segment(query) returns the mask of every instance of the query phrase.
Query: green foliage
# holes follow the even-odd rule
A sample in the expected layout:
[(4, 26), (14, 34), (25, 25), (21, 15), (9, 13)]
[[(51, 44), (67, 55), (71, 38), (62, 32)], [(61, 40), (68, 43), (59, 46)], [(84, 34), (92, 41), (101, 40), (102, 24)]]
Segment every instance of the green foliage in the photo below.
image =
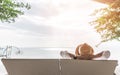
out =
[(104, 42), (115, 39), (120, 41), (120, 0), (118, 0), (113, 3), (109, 5), (108, 6), (108, 7), (103, 8), (96, 10), (95, 11), (93, 14), (93, 16), (97, 16), (97, 18), (91, 22), (90, 21), (91, 26), (92, 24), (96, 30), (101, 36), (102, 39), (101, 42)]
[(24, 13), (25, 12), (21, 10), (25, 9), (29, 10), (30, 9), (30, 5), (28, 3), (24, 4), (23, 2), (18, 2), (14, 0), (0, 0), (0, 20), (3, 22), (9, 22), (7, 23), (15, 22), (15, 17), (16, 19), (19, 15), (23, 15)]

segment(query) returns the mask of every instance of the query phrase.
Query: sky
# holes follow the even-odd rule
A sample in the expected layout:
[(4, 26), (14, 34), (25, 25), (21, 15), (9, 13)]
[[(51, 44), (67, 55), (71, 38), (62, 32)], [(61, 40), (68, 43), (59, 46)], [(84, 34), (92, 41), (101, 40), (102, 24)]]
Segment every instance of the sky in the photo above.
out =
[(1, 23), (0, 21), (0, 44), (4, 46), (5, 45), (13, 45), (23, 47), (73, 47), (81, 43), (86, 42), (90, 43), (95, 42), (96, 44), (100, 41), (100, 37), (98, 33), (96, 33), (92, 26), (91, 26), (87, 23), (92, 19), (90, 16), (91, 13), (97, 8), (99, 8), (105, 6), (105, 5), (89, 0), (80, 1), (80, 0), (39, 0), (33, 1), (35, 0), (19, 0), (21, 1), (25, 1), (23, 2), (28, 3), (31, 5), (31, 9), (29, 10), (25, 10), (25, 14), (17, 18), (15, 23)]
[(101, 39), (100, 36), (95, 30), (95, 29), (88, 23), (94, 19), (94, 17), (93, 16), (89, 16), (95, 11), (93, 10), (100, 8), (108, 6), (91, 0), (48, 0), (20, 0), (31, 5), (31, 9), (29, 10), (25, 10), (25, 14), (17, 18), (15, 23), (1, 23), (0, 21), (0, 46), (6, 46), (8, 45), (20, 47), (75, 47), (80, 44), (85, 42), (89, 44), (94, 47), (97, 51), (107, 50), (111, 50), (113, 52), (114, 56), (115, 54), (119, 56), (119, 52), (120, 42), (116, 41), (110, 41), (102, 44), (97, 48), (94, 46), (99, 43)]

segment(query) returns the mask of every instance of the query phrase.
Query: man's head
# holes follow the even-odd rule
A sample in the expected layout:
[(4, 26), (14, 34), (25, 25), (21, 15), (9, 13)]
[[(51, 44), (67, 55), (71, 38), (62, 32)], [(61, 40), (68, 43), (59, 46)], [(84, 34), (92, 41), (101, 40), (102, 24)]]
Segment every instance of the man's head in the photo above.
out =
[(82, 44), (79, 48), (80, 55), (93, 55), (94, 52), (92, 47), (86, 43)]

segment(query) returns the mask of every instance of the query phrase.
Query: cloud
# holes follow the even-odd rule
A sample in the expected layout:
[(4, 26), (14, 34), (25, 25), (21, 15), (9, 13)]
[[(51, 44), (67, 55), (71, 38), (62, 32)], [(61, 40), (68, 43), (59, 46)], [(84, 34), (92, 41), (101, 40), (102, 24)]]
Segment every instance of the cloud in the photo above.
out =
[[(33, 33), (43, 36), (50, 35), (53, 28), (51, 26), (47, 26), (42, 24), (34, 23), (36, 22), (30, 21), (33, 19), (28, 19), (24, 17), (24, 18), (19, 19), (19, 21), (15, 20), (17, 21), (14, 23), (9, 24), (9, 23), (2, 24), (0, 25), (2, 29), (5, 29), (18, 31), (19, 30), (18, 34), (19, 32), (20, 34), (22, 30), (23, 31), (27, 33), (28, 32), (29, 33)], [(29, 16), (28, 18), (30, 18)]]
[[(89, 27), (88, 21), (92, 18), (89, 17), (89, 14), (93, 11), (95, 4), (88, 0), (81, 1), (79, 0), (40, 0), (35, 0), (37, 1), (31, 0), (22, 0), (27, 3), (27, 2), (31, 4), (31, 9), (27, 11), (25, 11), (25, 14), (16, 19), (16, 22), (14, 23), (9, 24), (7, 23), (1, 23), (0, 26), (2, 30), (0, 32), (1, 33), (5, 32), (3, 33), (6, 34), (0, 37), (1, 38), (0, 41), (3, 40), (8, 39), (6, 40), (10, 43), (12, 40), (14, 43), (15, 44), (22, 45), (24, 42), (24, 45), (30, 46), (34, 45), (49, 46), (55, 45), (53, 46), (65, 46), (67, 45), (72, 46), (73, 43), (77, 44), (81, 42), (87, 41), (89, 42), (96, 41), (96, 40), (92, 38), (95, 36), (99, 36), (94, 33), (93, 29), (90, 25)], [(8, 36), (10, 39), (7, 38), (7, 35), (8, 34), (12, 35), (13, 36)]]

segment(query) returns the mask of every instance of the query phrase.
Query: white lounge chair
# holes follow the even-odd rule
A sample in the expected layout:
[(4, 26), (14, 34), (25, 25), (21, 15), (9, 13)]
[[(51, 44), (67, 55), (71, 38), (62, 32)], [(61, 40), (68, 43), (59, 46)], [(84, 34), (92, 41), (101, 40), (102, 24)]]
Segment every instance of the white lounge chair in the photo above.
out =
[(117, 65), (117, 61), (113, 60), (61, 60), (61, 74), (64, 75), (113, 75), (114, 73), (115, 68)]
[(113, 75), (114, 73), (114, 71), (117, 65), (117, 61), (115, 60), (81, 60), (65, 59), (2, 59), (3, 64), (4, 64), (6, 69), (8, 73), (8, 75)]
[(45, 60), (47, 59), (2, 59), (3, 64), (4, 64), (6, 69), (8, 73), (8, 75), (59, 75), (59, 69), (58, 60), (50, 59)]

